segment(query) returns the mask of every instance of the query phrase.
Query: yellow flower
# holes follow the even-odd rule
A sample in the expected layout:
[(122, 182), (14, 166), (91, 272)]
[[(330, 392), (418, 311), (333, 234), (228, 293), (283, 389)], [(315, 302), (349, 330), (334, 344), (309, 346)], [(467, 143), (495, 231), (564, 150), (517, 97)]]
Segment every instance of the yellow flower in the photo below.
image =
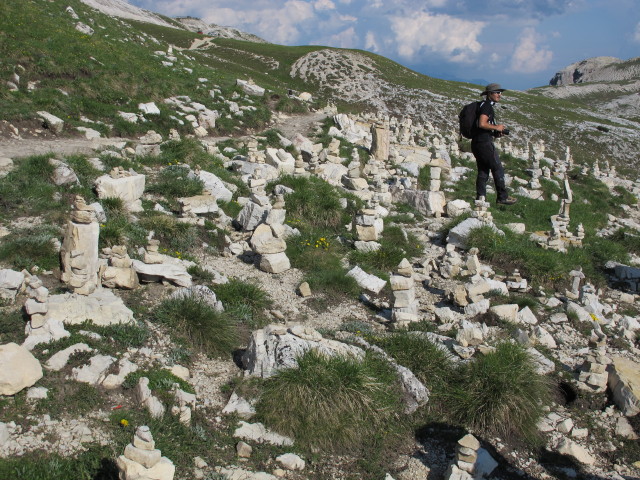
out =
[(128, 420), (124, 419), (121, 419), (120, 421), (120, 425), (124, 427), (127, 427), (129, 424)]

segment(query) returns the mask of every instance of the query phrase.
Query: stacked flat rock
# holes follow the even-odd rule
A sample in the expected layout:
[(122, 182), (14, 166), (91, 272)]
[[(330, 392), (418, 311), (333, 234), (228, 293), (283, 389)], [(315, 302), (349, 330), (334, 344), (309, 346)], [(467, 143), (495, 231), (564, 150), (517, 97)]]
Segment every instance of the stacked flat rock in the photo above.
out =
[(137, 156), (158, 156), (161, 152), (160, 144), (162, 141), (162, 136), (153, 130), (149, 130), (146, 134), (141, 137), (140, 138), (135, 151)]
[(468, 434), (459, 440), (456, 449), (456, 457), (455, 461), (451, 463), (448, 469), (445, 473), (444, 478), (448, 480), (470, 480), (474, 478), (473, 475), (476, 462), (478, 459), (478, 451), (480, 448), (480, 443), (473, 435)]
[(414, 271), (409, 261), (405, 258), (399, 264), (394, 275), (390, 277), (390, 284), (393, 294), (394, 300), (392, 314), (392, 320), (398, 323), (399, 326), (403, 326), (409, 323), (419, 321), (418, 310), (418, 306), (415, 296), (415, 290), (413, 276)]
[(86, 204), (83, 198), (78, 195), (75, 199), (70, 219), (67, 224), (60, 253), (62, 261), (62, 281), (68, 284), (77, 294), (88, 295), (94, 292), (99, 286), (99, 280), (98, 276), (99, 266), (98, 250), (99, 226), (94, 208)]
[(9, 269), (0, 269), (0, 299), (8, 300), (13, 303), (18, 293), (23, 287), (25, 279), (25, 275), (23, 272), (19, 272)]
[(175, 467), (171, 460), (161, 455), (161, 451), (155, 448), (155, 443), (148, 426), (142, 426), (137, 428), (132, 442), (125, 447), (124, 454), (119, 456), (116, 462), (119, 470), (119, 478), (122, 480), (173, 480), (175, 473)]
[(48, 309), (48, 304), (49, 290), (45, 287), (43, 285), (42, 281), (36, 276), (30, 276), (26, 281), (27, 287), (26, 292), (29, 297), (24, 306), (26, 312), (30, 317), (30, 329), (37, 329), (43, 326), (46, 320)]
[(101, 258), (105, 260), (107, 264), (100, 267), (100, 277), (102, 286), (109, 288), (135, 289), (139, 284), (138, 277), (133, 267), (133, 263), (127, 252), (126, 246), (118, 245), (119, 246), (107, 247), (102, 250)]
[(348, 173), (345, 175), (343, 175), (341, 181), (343, 186), (349, 190), (359, 191), (368, 190), (368, 183), (366, 179), (361, 177), (360, 166), (359, 160), (354, 160), (349, 164), (348, 169)]
[(590, 353), (586, 358), (578, 374), (578, 380), (577, 384), (579, 388), (585, 391), (595, 393), (601, 393), (605, 392), (607, 387), (609, 376), (607, 368), (613, 361), (604, 355), (594, 353)]
[(127, 171), (120, 167), (116, 167), (107, 175), (100, 176), (95, 182), (95, 189), (100, 199), (107, 198), (120, 198), (123, 202), (126, 209), (132, 212), (139, 212), (143, 211), (141, 199), (145, 186), (145, 176), (132, 170)]
[(490, 204), (486, 201), (485, 197), (481, 197), (474, 201), (474, 210), (472, 213), (472, 217), (480, 220), (484, 223), (493, 224), (493, 218), (491, 213), (489, 210)]
[(278, 195), (275, 204), (268, 212), (264, 223), (259, 224), (254, 230), (249, 243), (254, 252), (259, 255), (258, 267), (263, 271), (276, 274), (281, 273), (291, 268), (290, 262), (285, 252), (287, 247), (285, 239), (288, 231), (284, 224), (286, 214), (283, 195)]
[(374, 209), (361, 209), (355, 217), (355, 227), (358, 240), (364, 242), (375, 242), (379, 239), (384, 227), (383, 219), (379, 217), (378, 212)]

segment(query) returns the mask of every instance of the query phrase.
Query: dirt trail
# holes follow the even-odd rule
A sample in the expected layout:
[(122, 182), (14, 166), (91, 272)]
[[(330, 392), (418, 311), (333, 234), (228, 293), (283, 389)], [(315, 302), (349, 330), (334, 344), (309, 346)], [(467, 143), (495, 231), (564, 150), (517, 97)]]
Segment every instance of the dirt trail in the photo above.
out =
[[(118, 145), (127, 142), (138, 143), (136, 138), (100, 138), (91, 140), (80, 137), (69, 137), (67, 138), (26, 138), (22, 139), (0, 138), (0, 157), (15, 158), (52, 153), (63, 155), (84, 154), (92, 154), (96, 149), (112, 145)], [(275, 115), (272, 127), (280, 130), (285, 137), (291, 139), (298, 133), (309, 135), (316, 122), (322, 121), (326, 117), (325, 113), (315, 112), (310, 114), (292, 115)], [(222, 137), (206, 137), (202, 139), (213, 141), (222, 139)]]

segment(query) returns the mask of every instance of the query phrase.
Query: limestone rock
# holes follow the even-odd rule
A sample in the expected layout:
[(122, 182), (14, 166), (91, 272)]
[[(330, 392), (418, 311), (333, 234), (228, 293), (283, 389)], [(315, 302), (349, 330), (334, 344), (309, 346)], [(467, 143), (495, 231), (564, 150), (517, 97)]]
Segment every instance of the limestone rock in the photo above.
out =
[(116, 324), (129, 324), (134, 322), (133, 312), (125, 306), (123, 301), (108, 289), (100, 289), (88, 296), (69, 293), (58, 295), (49, 295), (48, 300), (48, 307), (47, 318), (52, 318), (60, 320), (69, 325), (80, 324), (87, 320), (91, 320), (94, 324), (102, 326)]
[(356, 266), (348, 272), (347, 275), (353, 277), (356, 281), (360, 287), (373, 293), (377, 294), (383, 289), (387, 282), (373, 275), (367, 273), (359, 267)]
[(573, 441), (565, 438), (559, 443), (557, 450), (560, 454), (567, 455), (573, 458), (582, 464), (591, 465), (595, 464), (596, 460), (585, 448)]
[(613, 393), (614, 401), (620, 410), (627, 416), (633, 416), (640, 413), (640, 364), (627, 358), (621, 357), (614, 357), (612, 364), (608, 366), (609, 374), (609, 387)]
[(267, 443), (280, 446), (290, 446), (294, 443), (292, 439), (270, 431), (261, 423), (251, 424), (240, 420), (239, 427), (234, 432), (234, 437), (241, 438), (259, 443)]
[(286, 470), (295, 471), (300, 470), (304, 470), (305, 466), (305, 461), (297, 455), (291, 453), (287, 453), (276, 457), (276, 461), (280, 463)]
[(189, 287), (193, 284), (191, 275), (187, 273), (187, 269), (181, 265), (164, 263), (156, 264), (147, 264), (138, 260), (132, 260), (132, 264), (134, 269), (139, 276), (140, 280), (144, 282), (157, 282), (166, 281), (181, 287)]
[(43, 374), (42, 368), (39, 361), (25, 348), (14, 343), (8, 343), (0, 346), (0, 395), (13, 395), (18, 392), (33, 385), (42, 378)]
[[(271, 376), (278, 370), (284, 368), (291, 368), (297, 366), (297, 358), (310, 350), (314, 350), (324, 355), (331, 356), (336, 355), (351, 356), (363, 359), (364, 351), (357, 347), (333, 340), (325, 339), (313, 329), (309, 329), (310, 336), (300, 332), (296, 335), (291, 328), (286, 328), (280, 325), (269, 325), (263, 329), (254, 331), (251, 336), (247, 349), (242, 358), (242, 362), (248, 374), (265, 378)], [(301, 338), (305, 336), (312, 339)]]

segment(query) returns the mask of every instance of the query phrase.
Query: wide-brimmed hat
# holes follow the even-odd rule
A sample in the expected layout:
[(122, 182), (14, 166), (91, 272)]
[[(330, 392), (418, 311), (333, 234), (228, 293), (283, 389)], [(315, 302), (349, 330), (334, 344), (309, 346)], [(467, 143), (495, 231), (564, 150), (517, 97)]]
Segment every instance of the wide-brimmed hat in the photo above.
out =
[(480, 95), (486, 95), (491, 92), (502, 92), (506, 90), (502, 88), (500, 84), (495, 83), (491, 83), (486, 86), (485, 89)]

